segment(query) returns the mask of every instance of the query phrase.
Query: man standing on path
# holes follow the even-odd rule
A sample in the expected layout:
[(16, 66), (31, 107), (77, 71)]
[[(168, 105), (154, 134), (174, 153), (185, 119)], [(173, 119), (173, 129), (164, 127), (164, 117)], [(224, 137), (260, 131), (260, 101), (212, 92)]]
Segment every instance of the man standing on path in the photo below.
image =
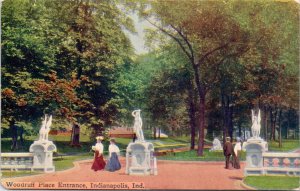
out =
[(230, 137), (226, 137), (226, 141), (223, 147), (223, 150), (226, 161), (225, 166), (226, 169), (229, 169), (230, 156), (231, 156), (233, 151), (233, 147), (230, 141)]

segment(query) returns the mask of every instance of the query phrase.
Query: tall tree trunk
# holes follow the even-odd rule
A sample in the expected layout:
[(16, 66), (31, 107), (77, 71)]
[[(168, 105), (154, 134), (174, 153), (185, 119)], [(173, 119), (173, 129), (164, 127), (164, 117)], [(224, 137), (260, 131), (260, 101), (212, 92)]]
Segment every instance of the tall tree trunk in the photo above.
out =
[(158, 138), (160, 139), (161, 128), (158, 128)]
[(281, 119), (282, 111), (281, 108), (279, 112), (278, 123), (278, 129), (279, 139), (278, 137), (279, 141), (279, 148), (282, 148), (282, 142), (281, 127)]
[(273, 118), (272, 127), (272, 140), (274, 140), (275, 142), (276, 138), (276, 129), (277, 115), (277, 109), (275, 108), (274, 114), (272, 118)]
[(198, 144), (197, 155), (199, 156), (203, 156), (204, 142), (204, 136), (205, 118), (205, 102), (206, 92), (203, 84), (201, 84), (200, 78), (197, 65), (196, 66), (194, 61), (193, 68), (195, 76), (195, 81), (197, 88), (199, 96), (200, 103), (199, 104), (199, 125)]
[(18, 135), (17, 128), (18, 128), (15, 124), (14, 119), (13, 122), (9, 122), (11, 123), (10, 126), (10, 131), (12, 140), (11, 151), (16, 151), (14, 150), (18, 149), (17, 138), (18, 140)]
[(230, 106), (230, 102), (231, 103), (228, 98), (228, 120), (227, 118), (228, 124), (228, 132), (231, 139), (232, 142), (233, 140), (233, 106)]
[(191, 86), (188, 88), (188, 106), (189, 104), (188, 108), (190, 128), (191, 144), (190, 149), (193, 150), (195, 149), (195, 145), (196, 127), (196, 119), (195, 115), (196, 115), (195, 101), (194, 97), (197, 97), (193, 95), (193, 90)]
[(156, 138), (156, 127), (153, 127), (153, 136), (155, 140)]
[(227, 114), (225, 104), (226, 106), (225, 97), (225, 96), (222, 90), (221, 91), (221, 105), (223, 116), (223, 123), (222, 127), (223, 133), (223, 144), (225, 144), (227, 135), (227, 123), (226, 119), (227, 120), (226, 116)]
[(288, 139), (288, 135), (290, 124), (290, 109), (288, 109), (288, 114), (287, 118), (288, 118), (287, 122), (288, 124), (286, 130), (286, 139)]
[(205, 118), (205, 96), (201, 96), (200, 99), (199, 116), (199, 135), (198, 146), (198, 150), (197, 152), (198, 156), (203, 156), (204, 142), (204, 134)]
[(266, 142), (268, 139), (268, 135), (267, 137), (268, 133), (267, 128), (268, 130), (267, 125), (267, 106), (264, 106), (263, 109), (263, 123), (264, 137)]
[(273, 123), (274, 119), (273, 118), (273, 110), (271, 106), (270, 109), (270, 140), (272, 140), (273, 136)]

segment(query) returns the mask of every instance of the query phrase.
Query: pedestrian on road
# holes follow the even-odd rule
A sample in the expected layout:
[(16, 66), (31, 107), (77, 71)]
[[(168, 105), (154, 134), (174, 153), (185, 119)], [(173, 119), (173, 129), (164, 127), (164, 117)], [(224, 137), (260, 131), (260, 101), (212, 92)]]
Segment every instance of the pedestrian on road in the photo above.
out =
[(223, 151), (225, 158), (225, 168), (228, 169), (229, 169), (230, 156), (232, 155), (233, 151), (233, 147), (231, 142), (229, 141), (231, 140), (230, 137), (226, 137), (226, 141), (223, 147)]
[(92, 169), (95, 171), (101, 170), (104, 169), (106, 164), (103, 158), (103, 144), (100, 142), (105, 138), (102, 136), (97, 136), (96, 138), (97, 142), (95, 146), (91, 147), (93, 148), (91, 149), (95, 151), (94, 155), (94, 159), (93, 164), (91, 168)]
[(242, 147), (242, 145), (239, 137), (237, 137), (236, 141), (237, 139), (237, 141), (234, 147), (233, 158), (233, 167), (236, 169), (240, 169), (240, 165), (239, 158), (241, 153)]

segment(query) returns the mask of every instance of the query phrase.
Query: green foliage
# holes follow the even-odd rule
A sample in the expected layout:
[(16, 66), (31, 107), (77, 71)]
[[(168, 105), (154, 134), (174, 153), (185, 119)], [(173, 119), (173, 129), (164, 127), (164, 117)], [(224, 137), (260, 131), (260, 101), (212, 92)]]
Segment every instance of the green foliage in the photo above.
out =
[[(299, 123), (295, 112), (299, 104), (298, 77), (299, 43), (298, 11), (299, 5), (295, 2), (250, 1), (243, 4), (236, 0), (226, 1), (156, 1), (125, 2), (97, 0), (93, 1), (29, 0), (4, 0), (2, 6), (2, 65), (1, 69), (2, 83), (1, 97), (2, 111), (2, 126), (7, 128), (9, 120), (13, 118), (24, 127), (27, 134), (34, 134), (40, 126), (40, 117), (45, 113), (53, 113), (55, 120), (54, 128), (63, 128), (77, 121), (82, 127), (82, 132), (93, 136), (104, 133), (105, 128), (113, 125), (120, 126), (129, 126), (132, 122), (131, 110), (141, 108), (145, 126), (159, 127), (172, 136), (190, 132), (193, 115), (201, 135), (204, 125), (210, 133), (215, 130), (221, 130), (227, 119), (221, 97), (228, 97), (227, 105), (233, 112), (232, 118), (233, 126), (250, 126), (249, 110), (254, 107), (267, 108), (266, 112), (282, 110), (282, 127), (287, 128), (296, 128)], [(138, 9), (140, 16), (155, 25), (157, 29), (148, 29), (147, 44), (153, 48), (149, 54), (134, 56), (131, 44), (123, 30), (134, 32), (132, 20), (127, 13)], [(205, 110), (200, 105), (200, 99), (205, 100)]]
[(116, 110), (118, 106), (110, 100), (116, 95), (111, 89), (117, 78), (118, 71), (129, 58), (133, 52), (129, 39), (125, 35), (123, 29), (134, 31), (132, 21), (125, 13), (125, 4), (122, 9), (118, 7), (116, 1), (97, 1), (89, 2), (49, 0), (33, 1), (28, 0), (22, 1), (13, 1), (7, 0), (2, 7), (2, 83), (2, 104), (3, 108), (2, 118), (4, 123), (13, 118), (19, 121), (31, 121), (35, 124), (43, 113), (55, 113), (55, 118), (62, 119), (65, 123), (74, 122), (82, 123), (96, 130), (96, 134), (116, 119)]
[(279, 151), (283, 152), (290, 151), (300, 148), (300, 144), (298, 140), (287, 139), (283, 139), (282, 141), (282, 145), (284, 145), (280, 148), (278, 148), (278, 143), (279, 145), (278, 141), (271, 141), (267, 144), (269, 144), (269, 150), (272, 151)]

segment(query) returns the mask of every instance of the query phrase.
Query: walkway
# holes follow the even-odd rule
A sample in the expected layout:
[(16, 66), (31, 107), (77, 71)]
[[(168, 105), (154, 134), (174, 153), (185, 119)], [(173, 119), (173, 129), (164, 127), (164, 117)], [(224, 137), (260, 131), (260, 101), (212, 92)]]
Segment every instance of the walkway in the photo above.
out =
[[(6, 181), (43, 182), (54, 182), (58, 181), (65, 182), (143, 182), (146, 189), (218, 189), (222, 190), (227, 189), (233, 190), (234, 189), (242, 189), (239, 184), (243, 177), (243, 168), (238, 170), (234, 169), (229, 170), (224, 168), (224, 162), (204, 162), (158, 161), (158, 176), (130, 176), (125, 174), (125, 159), (121, 158), (122, 169), (116, 172), (99, 171), (95, 172), (91, 170), (92, 160), (79, 161), (74, 163), (76, 167), (64, 171), (60, 171), (53, 173), (8, 179), (1, 180), (3, 185)], [(240, 165), (244, 167), (244, 162)]]

